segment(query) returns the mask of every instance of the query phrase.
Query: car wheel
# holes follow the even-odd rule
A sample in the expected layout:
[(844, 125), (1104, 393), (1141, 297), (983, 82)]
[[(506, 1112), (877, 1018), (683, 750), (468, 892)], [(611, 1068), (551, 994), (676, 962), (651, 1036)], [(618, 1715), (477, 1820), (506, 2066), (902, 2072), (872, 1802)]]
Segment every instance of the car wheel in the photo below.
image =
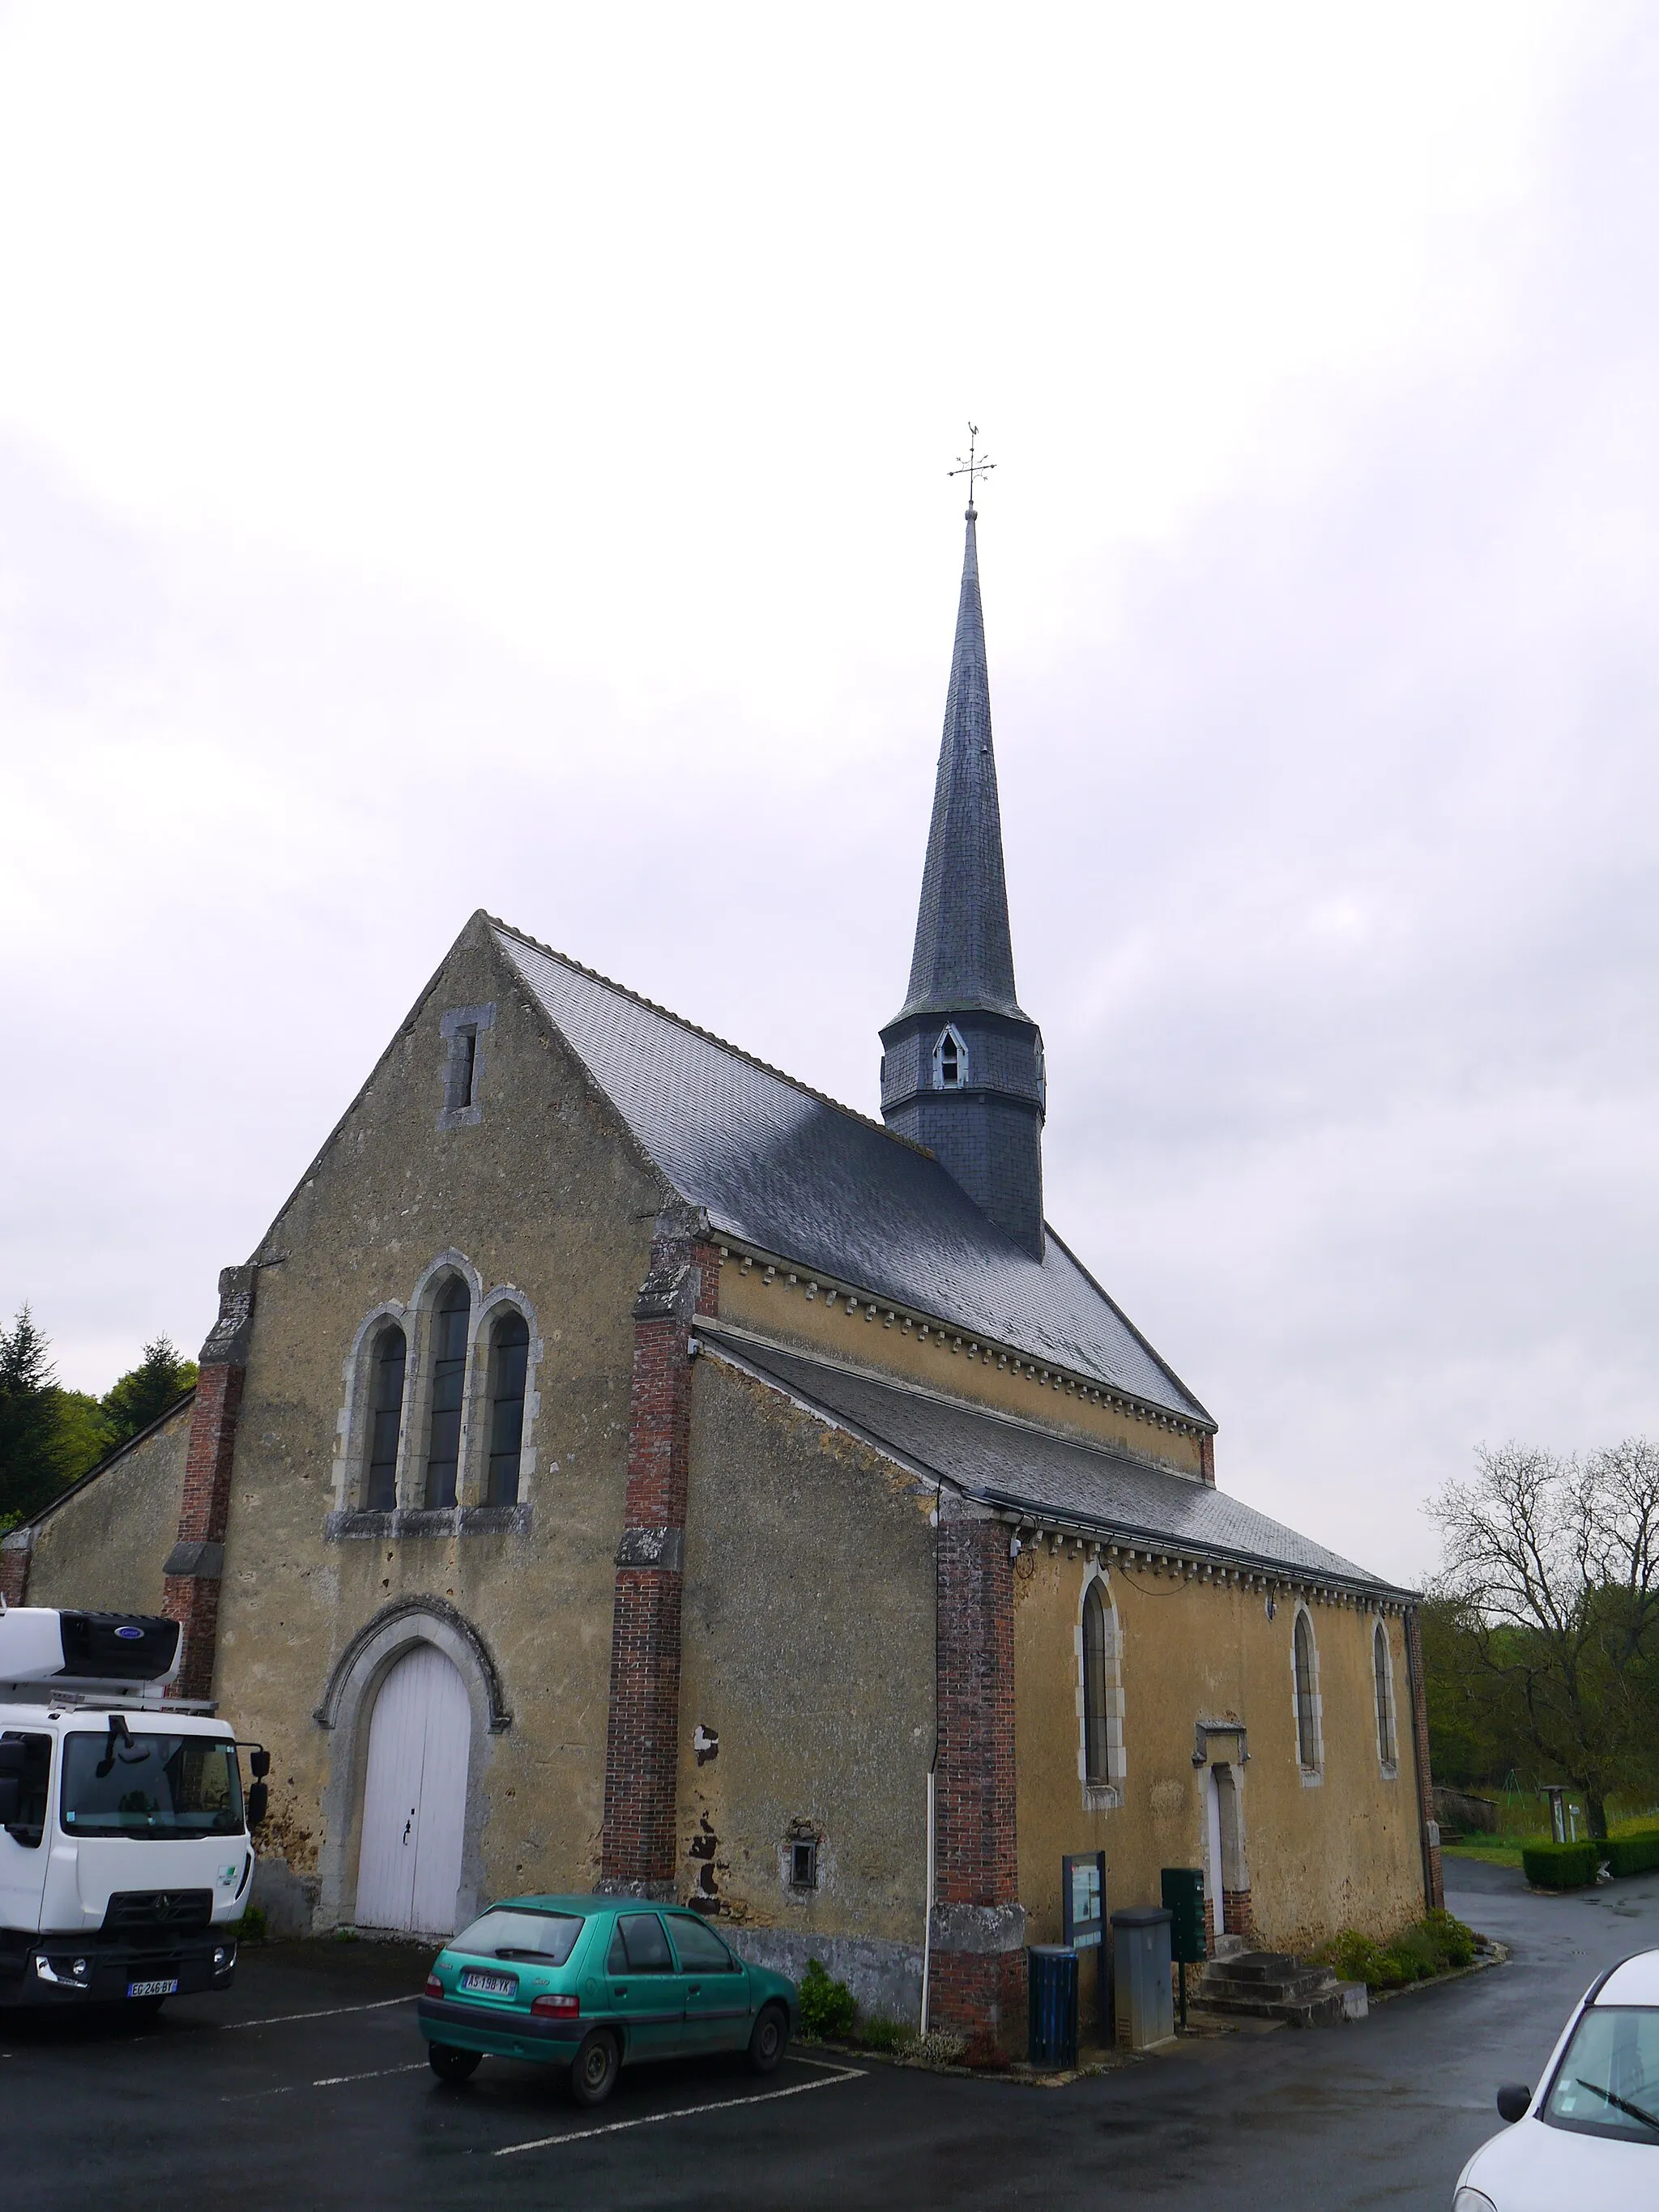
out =
[(469, 2080), (481, 2064), (482, 2053), (432, 2042), (428, 2046), (428, 2062), (433, 2072), (443, 2081), (458, 2085)]
[(571, 2096), (580, 2106), (595, 2106), (608, 2097), (615, 2085), (619, 2070), (619, 2054), (615, 2037), (597, 2029), (590, 2033), (579, 2046), (571, 2067), (569, 2084)]
[(789, 2022), (783, 2007), (769, 2003), (763, 2008), (757, 2019), (748, 2045), (747, 2062), (751, 2071), (765, 2075), (775, 2071), (786, 2054), (789, 2039)]

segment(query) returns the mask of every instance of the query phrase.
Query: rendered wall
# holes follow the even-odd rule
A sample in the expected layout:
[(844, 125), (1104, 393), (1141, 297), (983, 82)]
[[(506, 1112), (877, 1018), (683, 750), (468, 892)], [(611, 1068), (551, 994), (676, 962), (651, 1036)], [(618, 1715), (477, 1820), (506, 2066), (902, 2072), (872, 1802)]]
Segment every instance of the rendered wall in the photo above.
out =
[(803, 1348), (890, 1370), (937, 1391), (948, 1392), (1065, 1432), (1118, 1445), (1180, 1474), (1201, 1476), (1205, 1439), (1194, 1429), (1166, 1425), (1128, 1408), (1096, 1401), (1056, 1378), (1049, 1383), (1016, 1370), (992, 1348), (975, 1353), (956, 1332), (931, 1331), (925, 1342), (915, 1328), (858, 1310), (808, 1294), (812, 1278), (786, 1267), (769, 1278), (764, 1265), (744, 1266), (742, 1255), (731, 1251), (720, 1268), (720, 1309), (723, 1320)]
[(188, 1401), (37, 1521), (28, 1579), (27, 1602), (32, 1605), (161, 1613), (164, 1565), (176, 1538), (191, 1413)]
[(1079, 1770), (1080, 1689), (1077, 1636), (1086, 1568), (1080, 1557), (1027, 1549), (1014, 1580), (1020, 1898), (1030, 1913), (1031, 1942), (1060, 1941), (1061, 1854), (1105, 1850), (1109, 1908), (1159, 1903), (1162, 1867), (1205, 1864), (1206, 1771), (1193, 1765), (1195, 1722), (1234, 1720), (1247, 1726), (1249, 1759), (1242, 1769), (1244, 1837), (1256, 1937), (1271, 1947), (1301, 1953), (1349, 1926), (1381, 1936), (1424, 1911), (1423, 1875), (1402, 1621), (1388, 1620), (1396, 1704), (1397, 1771), (1389, 1779), (1379, 1764), (1372, 1663), (1373, 1612), (1316, 1603), (1310, 1608), (1317, 1644), (1324, 1758), (1321, 1779), (1309, 1786), (1297, 1764), (1292, 1655), (1294, 1602), (1281, 1592), (1269, 1621), (1263, 1595), (1115, 1567), (1109, 1578), (1120, 1626), (1125, 1769), (1117, 1808), (1087, 1811)]
[[(216, 1695), (227, 1717), (274, 1751), (264, 1894), (280, 1894), (285, 1921), (314, 1909), (322, 1924), (353, 1917), (358, 1825), (375, 1680), (356, 1685), (331, 1729), (313, 1717), (351, 1638), (399, 1601), (431, 1600), (471, 1626), (496, 1666), (510, 1724), (490, 1730), (476, 1672), (459, 1651), (476, 1716), (461, 1902), (527, 1887), (585, 1889), (595, 1879), (602, 1808), (614, 1551), (622, 1524), (634, 1297), (646, 1271), (660, 1186), (474, 921), (264, 1241), (236, 1452), (222, 1594)], [(522, 1294), (541, 1345), (525, 1432), (536, 1460), (514, 1526), (457, 1534), (453, 1516), (427, 1516), (429, 1530), (330, 1538), (337, 1443), (354, 1335), (381, 1303), (406, 1303), (438, 1254), (464, 1253), (485, 1289), (508, 1284)], [(487, 1003), (496, 1011), (481, 1041), (480, 1112), (475, 1123), (442, 1127), (445, 1011)], [(462, 1451), (477, 1447), (487, 1407), (471, 1405)], [(283, 1885), (276, 1854), (301, 1886)]]
[[(917, 2018), (926, 1894), (926, 1806), (934, 1717), (934, 1547), (930, 1496), (903, 1470), (705, 1352), (695, 1363), (690, 1490), (686, 1532), (680, 1784), (681, 1897), (714, 1912), (744, 1954), (798, 1975), (816, 1954), (874, 2011)], [(788, 1881), (791, 1836), (819, 1842), (819, 1887), (799, 1892)], [(719, 1747), (699, 1759), (694, 1745), (699, 1727)]]

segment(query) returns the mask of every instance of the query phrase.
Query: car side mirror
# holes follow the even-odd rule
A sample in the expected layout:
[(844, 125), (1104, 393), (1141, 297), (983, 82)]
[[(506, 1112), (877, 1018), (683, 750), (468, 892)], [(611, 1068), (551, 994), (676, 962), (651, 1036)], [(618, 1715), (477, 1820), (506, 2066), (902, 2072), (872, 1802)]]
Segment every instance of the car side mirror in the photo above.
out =
[(267, 1814), (269, 1794), (268, 1784), (262, 1779), (252, 1784), (246, 1794), (246, 1806), (247, 1820), (250, 1827), (257, 1826), (263, 1822)]
[(1501, 2118), (1507, 2123), (1512, 2124), (1524, 2118), (1529, 2109), (1533, 2096), (1532, 2089), (1527, 2086), (1511, 2083), (1501, 2086), (1497, 2094), (1497, 2108)]
[(250, 1771), (256, 1780), (262, 1779), (268, 1775), (270, 1766), (270, 1754), (267, 1749), (261, 1747), (252, 1747), (250, 1753)]
[(0, 1828), (16, 1823), (20, 1817), (21, 1790), (21, 1781), (14, 1775), (0, 1774)]
[(26, 1761), (26, 1747), (21, 1741), (0, 1741), (0, 1776), (21, 1778)]

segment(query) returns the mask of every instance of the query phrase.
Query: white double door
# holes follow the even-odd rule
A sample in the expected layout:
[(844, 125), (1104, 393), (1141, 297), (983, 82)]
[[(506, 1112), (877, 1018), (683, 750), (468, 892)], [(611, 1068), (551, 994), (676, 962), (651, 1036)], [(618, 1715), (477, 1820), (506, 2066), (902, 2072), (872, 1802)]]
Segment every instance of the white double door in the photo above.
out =
[(447, 1656), (423, 1642), (397, 1662), (383, 1681), (372, 1713), (355, 1917), (360, 1925), (434, 1934), (453, 1933), (460, 1877), (471, 1734), (468, 1698), (461, 1676)]

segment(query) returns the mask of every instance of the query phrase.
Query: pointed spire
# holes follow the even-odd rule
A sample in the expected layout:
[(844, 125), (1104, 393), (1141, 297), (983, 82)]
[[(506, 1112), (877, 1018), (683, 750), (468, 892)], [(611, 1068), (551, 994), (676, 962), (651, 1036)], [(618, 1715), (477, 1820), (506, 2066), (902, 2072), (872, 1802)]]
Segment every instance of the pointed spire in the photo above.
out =
[(975, 538), (976, 510), (970, 503), (966, 514), (966, 538), (958, 614), (908, 992), (901, 1014), (981, 1009), (1024, 1019), (1016, 996), (1005, 876)]

